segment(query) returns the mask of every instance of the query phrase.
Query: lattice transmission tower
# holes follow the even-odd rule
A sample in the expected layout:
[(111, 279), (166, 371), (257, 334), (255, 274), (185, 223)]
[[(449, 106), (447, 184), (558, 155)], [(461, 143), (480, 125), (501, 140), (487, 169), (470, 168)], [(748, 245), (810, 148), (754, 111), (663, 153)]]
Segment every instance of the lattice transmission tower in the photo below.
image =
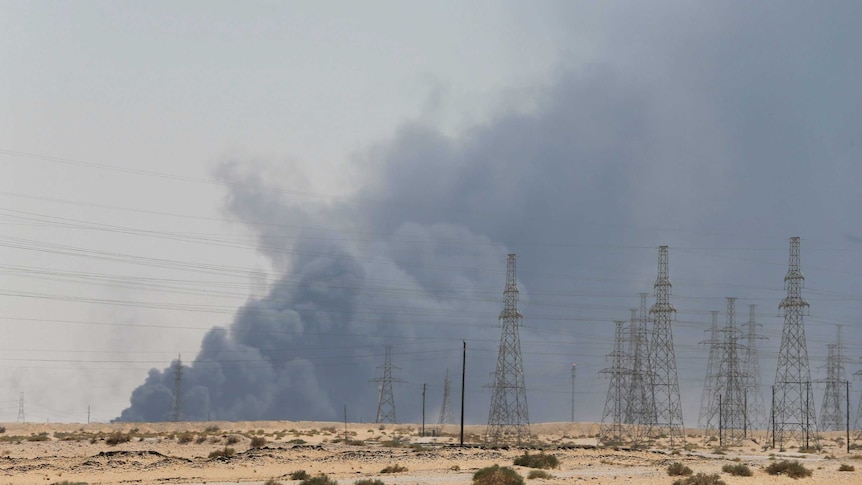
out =
[(522, 315), (517, 307), (519, 293), (516, 280), (516, 254), (509, 254), (507, 260), (507, 273), (504, 294), (504, 307), (499, 316), (502, 328), (497, 361), (487, 430), (485, 438), (486, 443), (495, 446), (502, 443), (513, 442), (520, 444), (530, 437), (528, 410), (519, 335), (519, 328)]
[(722, 356), (721, 349), (721, 342), (719, 336), (718, 315), (719, 311), (711, 311), (711, 325), (708, 331), (710, 336), (708, 340), (701, 341), (699, 344), (708, 346), (709, 351), (706, 374), (702, 393), (698, 424), (701, 429), (708, 430), (712, 430), (717, 429), (717, 422), (718, 416), (717, 412), (718, 406), (714, 401), (718, 387), (717, 379), (719, 371), (719, 367)]
[(740, 329), (736, 326), (735, 313), (735, 298), (727, 297), (727, 305), (726, 324), (722, 332), (721, 344), (722, 356), (716, 381), (718, 385), (716, 391), (717, 397), (713, 399), (713, 403), (720, 405), (719, 413), (721, 426), (720, 441), (720, 446), (738, 443), (747, 436), (746, 402), (745, 389), (746, 379), (742, 372), (739, 349)]
[(755, 321), (756, 304), (749, 304), (749, 321), (742, 326), (746, 341), (743, 351), (743, 373), (745, 377), (746, 401), (748, 425), (748, 430), (763, 429), (767, 423), (767, 417), (761, 382), (757, 341), (767, 339), (760, 332), (758, 328), (763, 326)]
[(647, 293), (640, 293), (640, 308), (631, 310), (629, 353), (626, 367), (629, 371), (626, 376), (627, 385), (626, 398), (625, 422), (629, 424), (629, 438), (632, 442), (637, 443), (649, 439), (651, 429), (656, 420), (655, 396), (652, 385), (653, 379), (652, 366), (650, 362), (649, 315), (647, 309)]
[(844, 357), (844, 348), (841, 335), (843, 326), (837, 324), (837, 334), (836, 343), (828, 345), (828, 354), (826, 366), (826, 378), (822, 381), (826, 384), (820, 418), (820, 431), (844, 431), (846, 423), (846, 384), (847, 380), (844, 365), (849, 360)]
[(774, 403), (771, 415), (770, 433), (773, 445), (782, 448), (791, 440), (796, 440), (800, 446), (810, 447), (812, 439), (816, 444), (816, 420), (804, 326), (804, 316), (809, 306), (808, 302), (801, 296), (805, 278), (801, 272), (800, 255), (800, 237), (791, 237), (790, 242), (789, 264), (785, 279), (786, 297), (781, 301), (779, 308), (785, 318), (783, 328), (774, 387)]
[(393, 389), (393, 382), (405, 382), (397, 378), (393, 378), (392, 371), (399, 368), (392, 365), (391, 351), (393, 346), (387, 345), (385, 348), (385, 359), (383, 365), (376, 368), (383, 370), (383, 375), (371, 381), (380, 384), (380, 389), (376, 423), (397, 423), (396, 412)]
[(27, 422), (26, 421), (24, 407), (24, 394), (22, 391), (19, 396), (19, 405), (17, 421), (23, 423)]
[(659, 246), (658, 275), (654, 286), (656, 301), (650, 310), (653, 326), (650, 359), (652, 367), (652, 385), (655, 398), (656, 419), (651, 431), (653, 433), (659, 432), (669, 436), (671, 446), (685, 442), (685, 436), (678, 379), (672, 333), (672, 324), (676, 310), (670, 302), (671, 286), (669, 275), (668, 246)]
[(451, 388), (451, 382), (449, 376), (449, 370), (447, 369), (445, 374), (443, 391), (443, 398), (438, 421), (438, 425), (442, 429), (444, 425), (453, 424), (454, 420), (452, 411), (451, 396), (450, 390)]
[(624, 420), (626, 405), (626, 376), (630, 373), (624, 366), (626, 358), (623, 348), (624, 344), (623, 328), (625, 321), (614, 321), (615, 326), (613, 351), (606, 356), (611, 359), (611, 366), (598, 372), (610, 377), (609, 385), (600, 428), (600, 442), (605, 443), (621, 443), (624, 439)]

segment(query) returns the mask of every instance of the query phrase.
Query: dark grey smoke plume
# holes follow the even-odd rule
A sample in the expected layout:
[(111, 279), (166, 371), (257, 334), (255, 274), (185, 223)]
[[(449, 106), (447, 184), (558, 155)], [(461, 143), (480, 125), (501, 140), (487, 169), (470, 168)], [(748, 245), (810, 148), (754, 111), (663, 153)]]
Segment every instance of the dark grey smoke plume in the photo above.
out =
[[(646, 12), (603, 16), (607, 32), (620, 32), (620, 38), (608, 38), (596, 64), (572, 70), (532, 94), (536, 105), (529, 111), (508, 110), (454, 138), (422, 123), (406, 123), (389, 139), (356, 158), (366, 174), (353, 198), (325, 203), (279, 191), (254, 164), (221, 164), (216, 175), (229, 186), (226, 211), (248, 227), (281, 276), (264, 298), (248, 300), (227, 328), (213, 328), (185, 374), (184, 419), (336, 419), (342, 403), (353, 409), (351, 419), (374, 419), (378, 389), (369, 383), (388, 343), (405, 384), (395, 387), (399, 420), (418, 420), (422, 382), (439, 391), (446, 368), (460, 369), (461, 340), (469, 342), (467, 417), (472, 423), (486, 420), (490, 394), (480, 386), (490, 383), (499, 335), (497, 324), (507, 251), (517, 253), (525, 319), (522, 338), (530, 411), (533, 421), (568, 419), (570, 362), (579, 366), (577, 420), (599, 420), (606, 384), (595, 377), (611, 347), (612, 319), (627, 319), (640, 291), (652, 292), (657, 245), (670, 244), (671, 279), (680, 320), (675, 332), (686, 423), (694, 423), (705, 363), (695, 342), (704, 339), (709, 310), (723, 309), (725, 295), (758, 304), (769, 340), (763, 347), (763, 383), (770, 384), (781, 328), (775, 312), (781, 296), (788, 236), (801, 235), (808, 287), (813, 289), (809, 346), (814, 370), (836, 323), (860, 313), (853, 302), (838, 308), (816, 295), (833, 295), (852, 280), (835, 248), (856, 230), (862, 164), (858, 163), (862, 74), (857, 52), (861, 31), (845, 21), (855, 15), (830, 6), (812, 16), (804, 2), (768, 12), (751, 9), (680, 7), (670, 13), (650, 4)], [(152, 370), (119, 420), (163, 420), (169, 418), (173, 392), (173, 370)], [(583, 11), (568, 18), (576, 24)]]

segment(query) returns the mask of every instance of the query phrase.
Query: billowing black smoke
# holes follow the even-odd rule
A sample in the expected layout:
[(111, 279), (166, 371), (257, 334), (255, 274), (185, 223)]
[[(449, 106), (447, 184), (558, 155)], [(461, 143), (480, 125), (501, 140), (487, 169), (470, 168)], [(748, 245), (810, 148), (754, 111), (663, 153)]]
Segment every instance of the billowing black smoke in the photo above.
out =
[[(680, 324), (674, 329), (686, 422), (694, 422), (704, 368), (696, 342), (703, 339), (710, 309), (723, 309), (725, 295), (760, 304), (770, 345), (776, 348), (781, 324), (773, 317), (781, 292), (787, 236), (815, 234), (830, 241), (857, 230), (848, 225), (858, 208), (856, 182), (862, 175), (862, 166), (850, 154), (860, 127), (858, 109), (862, 74), (857, 64), (846, 64), (858, 42), (819, 38), (833, 29), (809, 29), (803, 7), (759, 16), (691, 10), (687, 22), (652, 24), (659, 37), (646, 35), (633, 24), (615, 25), (622, 46), (637, 45), (639, 50), (565, 75), (534, 93), (531, 110), (510, 110), (453, 138), (423, 124), (406, 123), (390, 139), (353, 160), (360, 169), (355, 196), (334, 203), (280, 191), (256, 165), (236, 162), (220, 165), (216, 175), (229, 189), (225, 210), (250, 230), (280, 276), (264, 298), (250, 298), (227, 327), (211, 329), (183, 377), (183, 419), (336, 419), (346, 403), (354, 420), (374, 419), (378, 390), (371, 382), (389, 344), (404, 385), (395, 386), (399, 420), (418, 420), (421, 383), (430, 383), (435, 406), (446, 367), (458, 374), (462, 339), (468, 343), (467, 418), (474, 423), (486, 420), (490, 395), (481, 386), (491, 381), (499, 335), (497, 324), (507, 252), (517, 252), (524, 324), (521, 335), (531, 417), (534, 421), (568, 419), (571, 362), (579, 366), (577, 419), (600, 420), (606, 382), (595, 378), (611, 348), (612, 320), (627, 319), (640, 291), (652, 291), (657, 245), (670, 244), (671, 278)], [(174, 369), (152, 370), (119, 420), (169, 420), (174, 390)], [(819, 70), (813, 79), (796, 76), (799, 66), (829, 64), (839, 67)], [(747, 19), (782, 16), (780, 33)], [(840, 276), (812, 273), (816, 287), (825, 288), (825, 275), (840, 283)], [(734, 253), (723, 248), (776, 249), (768, 253)], [(841, 267), (841, 262), (820, 260), (820, 267)], [(765, 383), (775, 363), (763, 362)], [(826, 20), (840, 23), (854, 15), (835, 15)], [(832, 51), (835, 44), (851, 50), (840, 55)], [(795, 36), (793, 42), (780, 41), (784, 31)], [(651, 5), (644, 19), (657, 19)]]

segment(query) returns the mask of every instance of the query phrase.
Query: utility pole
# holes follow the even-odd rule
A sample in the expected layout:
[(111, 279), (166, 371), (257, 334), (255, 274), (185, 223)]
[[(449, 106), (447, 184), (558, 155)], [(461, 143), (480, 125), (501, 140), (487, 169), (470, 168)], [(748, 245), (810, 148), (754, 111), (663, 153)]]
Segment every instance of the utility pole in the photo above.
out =
[(426, 392), (426, 388), (427, 384), (423, 382), (422, 393), (422, 421), (421, 436), (425, 437), (425, 414)]
[(572, 390), (571, 399), (571, 422), (574, 423), (575, 421), (575, 381), (577, 372), (576, 371), (576, 365), (577, 364), (573, 363), (571, 369)]
[(176, 422), (180, 421), (182, 402), (182, 388), (183, 368), (180, 354), (175, 364), (174, 380), (175, 387), (174, 391), (173, 414), (173, 421)]
[(465, 406), (465, 388), (466, 366), (466, 340), (462, 341), (463, 346), (462, 355), (462, 370), (461, 393), (461, 401), (460, 424), (460, 446), (463, 447), (464, 445), (464, 428)]
[(598, 373), (609, 375), (610, 379), (600, 430), (600, 443), (621, 443), (623, 439), (623, 419), (626, 406), (623, 401), (625, 398), (624, 377), (627, 372), (623, 367), (623, 326), (626, 321), (614, 321), (615, 326), (613, 351), (608, 356), (612, 362), (611, 367), (603, 369)]
[(26, 423), (24, 408), (24, 394), (22, 391), (19, 396), (19, 407), (17, 421), (22, 423)]
[(380, 383), (380, 391), (376, 423), (397, 423), (392, 383), (395, 382), (405, 382), (392, 377), (392, 372), (393, 368), (398, 369), (392, 365), (391, 352), (392, 346), (388, 344), (385, 348), (385, 357), (384, 364), (377, 367), (383, 369), (383, 376), (372, 380), (372, 382)]
[(519, 292), (517, 287), (516, 272), (516, 254), (509, 254), (507, 260), (507, 268), (506, 285), (504, 291), (504, 308), (498, 317), (502, 327), (496, 370), (494, 376), (493, 392), (485, 441), (489, 445), (494, 446), (508, 442), (514, 442), (519, 445), (530, 437), (528, 410), (519, 334), (520, 322), (522, 315), (517, 306)]
[(816, 418), (812, 405), (813, 397), (811, 393), (809, 362), (804, 327), (804, 317), (807, 312), (809, 305), (802, 295), (804, 277), (801, 271), (800, 256), (800, 237), (791, 237), (788, 270), (784, 278), (786, 294), (779, 307), (784, 317), (784, 323), (775, 380), (776, 400), (772, 418), (774, 430), (779, 447), (783, 449), (788, 441), (795, 439), (801, 445), (807, 445), (809, 438), (816, 429)]
[(678, 378), (672, 332), (672, 323), (675, 318), (676, 310), (670, 301), (671, 289), (669, 273), (668, 246), (659, 246), (658, 275), (654, 286), (656, 302), (650, 309), (653, 323), (653, 339), (651, 343), (652, 386), (654, 390), (656, 415), (656, 421), (651, 431), (654, 433), (660, 430), (669, 437), (671, 447), (678, 443), (685, 443), (685, 437)]

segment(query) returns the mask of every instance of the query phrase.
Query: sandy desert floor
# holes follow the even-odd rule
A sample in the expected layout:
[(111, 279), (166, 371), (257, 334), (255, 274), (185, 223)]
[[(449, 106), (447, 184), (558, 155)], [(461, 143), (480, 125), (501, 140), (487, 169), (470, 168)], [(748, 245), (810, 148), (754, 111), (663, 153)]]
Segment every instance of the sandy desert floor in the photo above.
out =
[[(448, 426), (441, 436), (421, 437), (417, 425), (347, 424), (346, 437), (344, 423), (270, 421), (263, 422), (150, 423), (120, 424), (5, 424), (6, 431), (0, 435), (0, 484), (53, 484), (65, 481), (93, 484), (190, 484), (263, 483), (271, 478), (286, 485), (299, 483), (289, 478), (291, 473), (302, 469), (312, 475), (324, 474), (344, 485), (351, 485), (359, 479), (378, 479), (387, 484), (470, 484), (474, 471), (492, 465), (510, 466), (526, 477), (530, 469), (513, 466), (513, 461), (524, 449), (484, 449), (478, 445), (485, 426), (466, 426), (466, 448), (460, 448), (457, 426)], [(862, 483), (862, 454), (846, 454), (841, 433), (822, 434), (821, 453), (765, 450), (751, 441), (721, 450), (689, 429), (686, 449), (675, 449), (659, 444), (649, 450), (629, 451), (595, 447), (598, 425), (587, 423), (544, 423), (530, 426), (536, 442), (560, 460), (560, 467), (549, 471), (553, 478), (527, 480), (527, 484), (588, 483), (623, 483), (670, 484), (677, 478), (666, 475), (667, 466), (677, 460), (696, 472), (718, 473), (727, 484), (783, 483), (838, 484)], [(762, 469), (774, 460), (787, 459), (798, 460), (814, 472), (812, 477), (796, 481), (788, 477), (767, 475)], [(722, 465), (744, 462), (754, 471), (754, 477), (735, 477), (721, 472)], [(210, 458), (210, 454), (228, 447), (236, 451), (232, 456)], [(384, 468), (396, 465), (407, 468), (401, 473), (381, 473)], [(111, 435), (130, 438), (126, 443), (110, 444)], [(860, 470), (848, 472), (837, 471), (841, 464), (851, 465)], [(426, 434), (437, 428), (428, 426)]]

